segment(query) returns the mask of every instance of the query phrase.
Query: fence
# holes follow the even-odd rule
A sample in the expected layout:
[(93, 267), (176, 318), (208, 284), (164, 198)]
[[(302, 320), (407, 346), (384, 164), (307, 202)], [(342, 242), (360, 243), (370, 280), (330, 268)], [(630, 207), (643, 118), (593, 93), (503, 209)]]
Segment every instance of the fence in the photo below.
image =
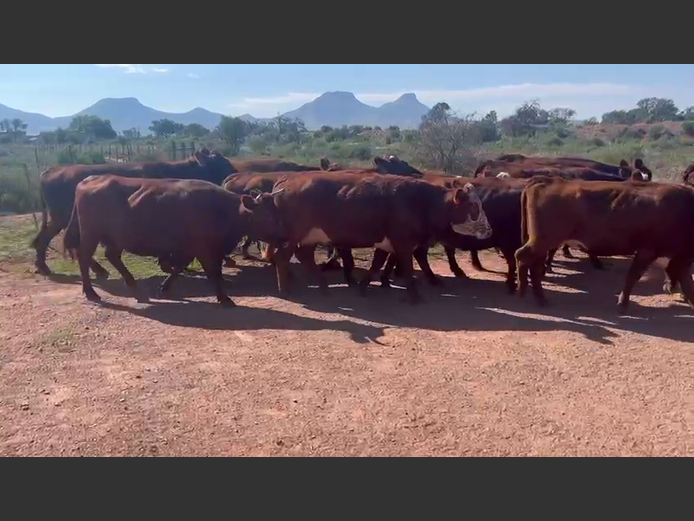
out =
[(167, 159), (173, 161), (186, 158), (193, 154), (196, 149), (195, 141), (187, 142), (182, 142), (171, 141), (167, 144), (157, 145), (137, 143), (87, 144), (43, 144), (34, 146), (34, 156), (38, 170), (55, 165), (56, 154), (67, 153), (71, 163), (78, 163), (80, 158), (87, 154), (99, 154), (108, 163), (124, 163), (136, 161), (140, 158), (146, 158), (150, 160), (155, 157), (159, 159)]

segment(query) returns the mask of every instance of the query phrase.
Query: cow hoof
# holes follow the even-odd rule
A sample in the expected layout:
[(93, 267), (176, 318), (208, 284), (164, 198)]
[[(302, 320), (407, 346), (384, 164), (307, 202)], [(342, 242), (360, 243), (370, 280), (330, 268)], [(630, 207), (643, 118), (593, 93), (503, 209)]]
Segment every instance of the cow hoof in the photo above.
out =
[(230, 259), (226, 259), (223, 265), (228, 268), (233, 268), (237, 267), (237, 262), (232, 259), (228, 258)]
[(384, 289), (391, 289), (391, 285), (390, 280), (381, 280), (381, 282), (380, 287)]
[(110, 274), (107, 270), (103, 269), (105, 270), (96, 270), (94, 271), (96, 280), (101, 281), (108, 280), (110, 276)]
[(35, 273), (38, 274), (45, 276), (49, 276), (53, 275), (53, 274), (49, 267), (45, 264), (40, 263), (36, 263), (35, 266)]
[(468, 278), (464, 271), (460, 270), (452, 270), (453, 273), (456, 278), (466, 279)]
[(93, 291), (88, 291), (84, 292), (86, 299), (91, 302), (97, 303), (101, 302), (101, 298), (97, 293), (92, 290)]
[(228, 308), (232, 308), (236, 307), (236, 304), (228, 297), (224, 299), (218, 299), (218, 303), (223, 307)]
[(481, 264), (473, 263), (472, 262), (472, 267), (476, 270), (481, 272), (485, 272), (486, 270)]

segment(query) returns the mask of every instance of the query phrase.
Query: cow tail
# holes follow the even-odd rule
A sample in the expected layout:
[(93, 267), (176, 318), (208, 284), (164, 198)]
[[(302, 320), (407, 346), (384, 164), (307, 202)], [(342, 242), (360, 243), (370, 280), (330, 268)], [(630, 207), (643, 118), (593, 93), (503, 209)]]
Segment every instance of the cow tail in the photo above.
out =
[(70, 258), (74, 261), (76, 257), (76, 252), (79, 247), (81, 239), (80, 231), (79, 218), (77, 207), (77, 204), (74, 204), (70, 221), (66, 229), (63, 242), (64, 250), (63, 255), (69, 254)]
[(43, 188), (40, 187), (39, 192), (41, 205), (42, 217), (41, 227), (34, 239), (32, 240), (31, 245), (32, 248), (37, 249), (43, 231), (47, 228), (48, 216), (47, 207), (43, 191)]
[(521, 243), (526, 244), (528, 240), (527, 221), (527, 187), (521, 192)]

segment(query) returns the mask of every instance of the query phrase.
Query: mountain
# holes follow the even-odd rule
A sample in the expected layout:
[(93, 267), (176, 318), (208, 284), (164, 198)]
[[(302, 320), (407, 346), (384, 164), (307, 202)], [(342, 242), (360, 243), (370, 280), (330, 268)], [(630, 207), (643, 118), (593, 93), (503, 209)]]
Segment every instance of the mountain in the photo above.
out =
[(378, 108), (378, 115), (382, 122), (379, 126), (384, 127), (392, 125), (398, 126), (401, 128), (415, 128), (419, 126), (422, 117), (428, 113), (430, 108), (420, 102), (414, 93), (405, 93), (396, 100), (385, 104)]
[[(416, 128), (429, 109), (426, 105), (422, 104), (413, 93), (404, 94), (396, 100), (377, 107), (368, 105), (358, 100), (352, 92), (337, 91), (325, 93), (314, 100), (282, 115), (289, 118), (297, 118), (302, 119), (308, 129), (317, 129), (325, 125), (336, 127), (344, 125), (357, 125), (385, 127), (395, 125), (404, 128)], [(184, 113), (171, 113), (160, 111), (144, 105), (136, 98), (106, 98), (71, 116), (53, 118), (40, 114), (25, 112), (0, 104), (0, 120), (19, 118), (28, 124), (27, 133), (32, 135), (62, 127), (68, 127), (73, 117), (80, 115), (91, 115), (110, 120), (114, 129), (120, 132), (132, 128), (138, 128), (143, 135), (150, 134), (149, 127), (153, 120), (166, 118), (185, 125), (193, 123), (197, 123), (211, 129), (217, 126), (222, 115), (199, 107)], [(271, 120), (273, 118), (257, 118), (248, 113), (238, 116), (244, 120), (253, 123)]]
[(346, 125), (360, 125), (385, 127), (393, 125), (403, 128), (416, 128), (421, 121), (421, 117), (431, 109), (419, 101), (414, 93), (408, 93), (403, 95), (395, 101), (387, 103), (379, 107), (370, 106), (358, 100), (352, 92), (335, 91), (326, 93), (293, 111), (283, 114), (284, 117), (302, 119), (308, 129), (317, 129), (325, 125), (335, 127)]
[(86, 115), (97, 116), (103, 119), (109, 119), (114, 129), (121, 132), (128, 129), (135, 128), (139, 129), (142, 134), (150, 134), (149, 127), (154, 120), (161, 119), (169, 119), (185, 125), (193, 123), (197, 123), (209, 128), (213, 128), (218, 125), (222, 115), (214, 113), (202, 108), (197, 108), (184, 113), (170, 113), (161, 111), (145, 106), (137, 98), (105, 98), (72, 116), (53, 119), (56, 126), (68, 127), (73, 116)]
[(25, 112), (0, 104), (0, 120), (7, 119), (11, 120), (17, 118), (18, 118), (25, 122), (28, 126), (27, 130), (29, 134), (35, 134), (44, 130), (51, 130), (55, 128), (52, 118), (41, 114)]

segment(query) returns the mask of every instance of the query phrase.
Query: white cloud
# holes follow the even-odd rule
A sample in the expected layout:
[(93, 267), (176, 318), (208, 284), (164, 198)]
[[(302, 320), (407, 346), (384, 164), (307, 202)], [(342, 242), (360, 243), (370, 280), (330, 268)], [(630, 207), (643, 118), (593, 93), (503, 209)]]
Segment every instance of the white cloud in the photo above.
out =
[(200, 79), (200, 76), (194, 73), (188, 73), (187, 76), (194, 79)]
[(114, 68), (123, 70), (124, 73), (129, 74), (147, 74), (148, 72), (163, 73), (168, 72), (168, 69), (164, 68), (148, 68), (141, 64), (96, 64), (97, 67), (106, 68)]
[[(594, 110), (602, 110), (603, 105), (609, 109), (633, 106), (644, 93), (644, 88), (635, 85), (606, 83), (585, 83), (581, 84), (567, 83), (524, 83), (457, 90), (435, 89), (405, 89), (396, 92), (382, 93), (361, 92), (354, 95), (361, 101), (368, 104), (377, 105), (393, 101), (405, 93), (414, 93), (421, 102), (430, 106), (441, 101), (447, 102), (456, 110), (467, 113), (478, 111), (496, 110), (500, 115), (509, 114), (522, 103), (531, 99), (539, 99), (543, 105), (570, 107), (575, 109), (581, 117), (601, 115)], [(284, 95), (269, 97), (248, 97), (232, 103), (230, 107), (248, 110), (259, 116), (273, 115), (278, 109), (291, 110), (318, 97), (320, 93), (300, 92), (291, 92)], [(585, 109), (591, 110), (589, 114), (585, 114)]]

